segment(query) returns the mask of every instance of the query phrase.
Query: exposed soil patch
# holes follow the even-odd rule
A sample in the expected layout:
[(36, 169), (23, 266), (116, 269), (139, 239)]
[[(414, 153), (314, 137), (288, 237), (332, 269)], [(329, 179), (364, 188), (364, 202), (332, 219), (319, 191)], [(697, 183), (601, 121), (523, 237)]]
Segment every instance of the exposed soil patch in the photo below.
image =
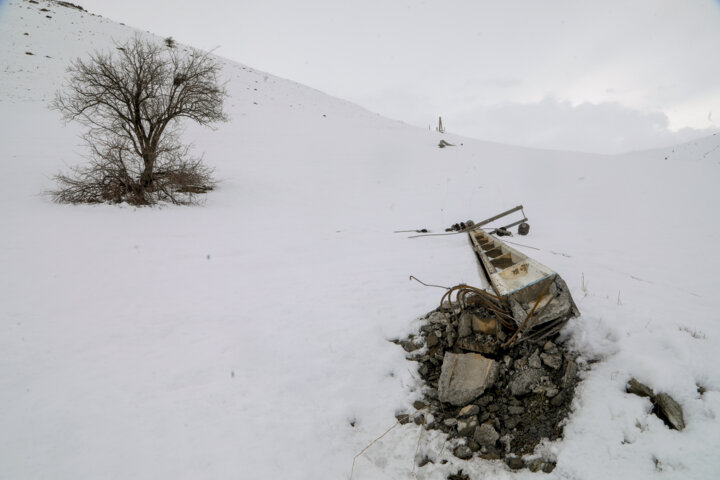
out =
[(555, 465), (552, 459), (523, 460), (523, 456), (532, 454), (536, 446), (544, 439), (554, 440), (562, 436), (564, 420), (568, 415), (578, 377), (576, 355), (568, 351), (555, 335), (536, 342), (526, 341), (504, 349), (503, 344), (510, 335), (482, 306), (474, 306), (461, 312), (445, 312), (440, 309), (428, 313), (419, 334), (395, 341), (408, 352), (408, 359), (419, 362), (418, 372), (426, 385), (423, 401), (415, 402), (416, 412), (397, 416), (401, 423), (413, 421), (430, 430), (442, 430), (456, 445), (453, 450), (455, 456), (466, 460), (475, 457), (491, 460), (503, 459), (511, 469), (528, 468), (533, 471), (551, 472)]

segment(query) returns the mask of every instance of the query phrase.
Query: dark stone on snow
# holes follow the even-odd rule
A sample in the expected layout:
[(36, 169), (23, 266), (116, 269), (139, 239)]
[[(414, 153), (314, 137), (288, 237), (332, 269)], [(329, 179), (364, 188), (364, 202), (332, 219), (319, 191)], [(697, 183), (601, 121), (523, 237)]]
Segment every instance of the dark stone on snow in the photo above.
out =
[(518, 470), (524, 468), (525, 466), (523, 461), (522, 458), (516, 457), (509, 457), (507, 458), (506, 459), (506, 463), (510, 469), (514, 470)]
[(417, 463), (418, 467), (423, 467), (427, 465), (429, 463), (435, 463), (426, 455)]
[(468, 446), (464, 445), (460, 445), (454, 449), (453, 454), (458, 458), (466, 460), (472, 458), (473, 454), (472, 450)]
[(654, 394), (652, 389), (634, 378), (632, 378), (628, 383), (625, 390), (629, 393), (644, 397), (648, 397), (653, 398)]
[(656, 414), (671, 428), (678, 430), (683, 430), (685, 425), (682, 408), (672, 397), (665, 393), (659, 393), (654, 399), (657, 411)]
[(410, 416), (407, 414), (396, 414), (396, 418), (401, 425), (403, 425), (409, 423), (410, 419)]
[(528, 465), (528, 469), (532, 472), (536, 472), (540, 471), (544, 464), (544, 461), (541, 459), (536, 459), (531, 461)]
[(449, 480), (470, 480), (470, 477), (466, 474), (464, 474), (462, 469), (459, 469), (457, 473), (453, 474), (451, 474), (446, 478)]

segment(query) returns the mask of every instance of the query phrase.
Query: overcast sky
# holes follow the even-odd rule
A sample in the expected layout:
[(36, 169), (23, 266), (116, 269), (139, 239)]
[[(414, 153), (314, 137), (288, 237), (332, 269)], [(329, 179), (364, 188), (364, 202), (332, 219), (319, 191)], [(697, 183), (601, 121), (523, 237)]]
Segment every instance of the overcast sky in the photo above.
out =
[(720, 127), (720, 1), (716, 0), (325, 0), (170, 0), (75, 0), (91, 12), (204, 49), (219, 47), (216, 53), (264, 71), (293, 80), (356, 103), (380, 114), (426, 128), (442, 115), (447, 131), (472, 137), (522, 145), (609, 153), (670, 145), (711, 133)]

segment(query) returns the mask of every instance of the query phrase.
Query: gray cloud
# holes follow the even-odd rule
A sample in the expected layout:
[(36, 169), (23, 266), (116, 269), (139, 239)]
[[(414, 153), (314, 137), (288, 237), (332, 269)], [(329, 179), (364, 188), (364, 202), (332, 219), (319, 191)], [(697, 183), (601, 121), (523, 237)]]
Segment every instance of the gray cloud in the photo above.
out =
[[(576, 105), (549, 96), (539, 102), (526, 104), (510, 103), (477, 108), (458, 114), (456, 118), (448, 116), (445, 123), (450, 131), (477, 138), (530, 147), (585, 151), (609, 154), (667, 146), (689, 141), (711, 134), (718, 130), (684, 128), (677, 131), (670, 130), (668, 118), (663, 112), (644, 112), (628, 108), (616, 103), (583, 103)], [(462, 126), (460, 131), (452, 128), (454, 122)]]

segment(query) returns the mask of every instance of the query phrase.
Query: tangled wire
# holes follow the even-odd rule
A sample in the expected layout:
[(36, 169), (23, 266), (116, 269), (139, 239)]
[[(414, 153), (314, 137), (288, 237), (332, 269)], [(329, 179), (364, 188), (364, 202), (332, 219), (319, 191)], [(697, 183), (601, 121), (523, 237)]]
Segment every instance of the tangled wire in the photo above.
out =
[(552, 322), (535, 331), (531, 332), (533, 325), (532, 319), (540, 317), (550, 302), (545, 303), (542, 308), (538, 310), (538, 306), (546, 296), (551, 282), (546, 287), (534, 304), (531, 310), (518, 328), (507, 301), (484, 290), (464, 284), (460, 284), (447, 289), (440, 302), (441, 309), (448, 311), (453, 316), (453, 320), (457, 320), (457, 315), (464, 313), (468, 307), (481, 306), (491, 312), (501, 325), (512, 333), (510, 339), (501, 346), (504, 348), (511, 347), (523, 341), (532, 340), (540, 340), (558, 331), (564, 323)]

